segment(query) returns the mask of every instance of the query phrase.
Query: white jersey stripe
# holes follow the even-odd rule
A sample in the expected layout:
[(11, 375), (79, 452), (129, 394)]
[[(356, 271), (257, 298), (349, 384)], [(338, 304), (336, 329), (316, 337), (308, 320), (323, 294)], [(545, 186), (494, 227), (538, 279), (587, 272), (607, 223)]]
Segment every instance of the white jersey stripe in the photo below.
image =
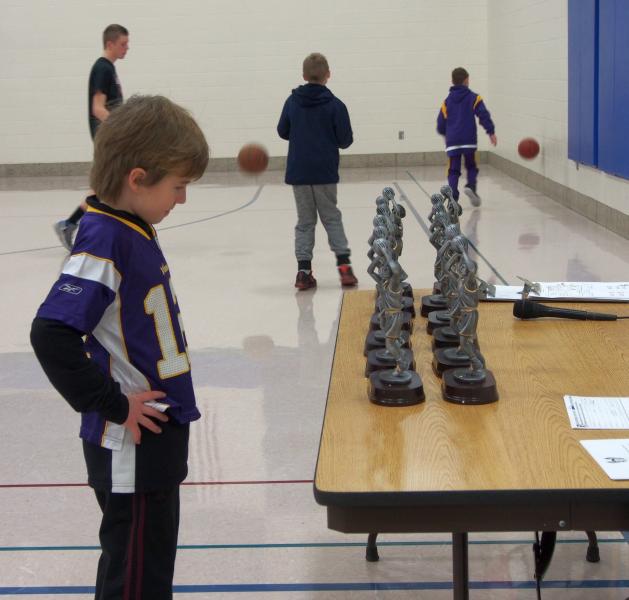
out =
[(114, 425), (123, 429), (123, 440), (122, 447), (118, 450), (112, 450), (112, 457), (111, 472), (112, 484), (111, 493), (135, 493), (135, 460), (136, 446), (133, 440), (131, 433), (120, 425)]
[(477, 144), (471, 144), (469, 145), (461, 145), (451, 146), (446, 148), (446, 152), (453, 150), (460, 149), (477, 148)]
[[(113, 302), (108, 306), (92, 334), (110, 355), (110, 372), (113, 379), (119, 383), (121, 392), (126, 395), (149, 390), (150, 386), (145, 376), (129, 362), (120, 319), (120, 298), (118, 294)], [(135, 489), (135, 445), (129, 432), (121, 425), (108, 422), (103, 437), (101, 445), (112, 450), (112, 493), (133, 493)]]
[(117, 293), (121, 281), (121, 277), (111, 260), (101, 258), (85, 253), (70, 256), (63, 268), (62, 273), (103, 284), (115, 293)]

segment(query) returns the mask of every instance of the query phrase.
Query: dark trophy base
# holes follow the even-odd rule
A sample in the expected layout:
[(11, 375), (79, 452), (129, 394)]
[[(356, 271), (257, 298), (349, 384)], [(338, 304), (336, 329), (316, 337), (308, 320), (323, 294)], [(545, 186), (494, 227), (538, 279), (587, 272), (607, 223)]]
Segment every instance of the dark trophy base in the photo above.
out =
[(444, 372), (450, 369), (470, 367), (470, 359), (466, 356), (457, 356), (455, 353), (457, 348), (452, 347), (450, 348), (441, 348), (436, 351), (433, 358), (432, 365), (433, 371), (438, 377), (442, 377)]
[(484, 378), (479, 381), (467, 381), (465, 376), (470, 373), (469, 369), (453, 369), (444, 372), (442, 382), (442, 393), (445, 400), (452, 403), (476, 405), (485, 404), (496, 402), (499, 398), (495, 379), (492, 372), (488, 370), (484, 370)]
[(421, 379), (419, 375), (414, 371), (405, 371), (396, 376), (394, 369), (390, 370), (378, 371), (370, 374), (370, 385), (369, 398), (372, 403), (383, 406), (396, 407), (400, 407), (409, 406), (421, 403), (425, 400), (425, 396)]
[[(412, 332), (413, 328), (413, 319), (411, 314), (407, 312), (402, 312), (402, 330)], [(377, 312), (372, 315), (370, 322), (370, 331), (380, 330), (380, 316), (378, 312)]]
[(449, 326), (443, 327), (434, 330), (433, 335), (432, 348), (433, 352), (439, 348), (443, 348), (457, 346), (459, 345), (459, 335)]
[(406, 282), (402, 282), (402, 293), (404, 297), (410, 297), (412, 300), (414, 297), (413, 290), (411, 285), (410, 283), (405, 281)]
[(447, 309), (448, 305), (447, 302), (447, 298), (438, 294), (433, 294), (431, 295), (423, 296), (421, 299), (421, 308), (420, 313), (422, 317), (427, 317), (429, 313), (438, 310), (442, 310)]
[(432, 334), (436, 329), (449, 326), (450, 324), (450, 318), (446, 316), (448, 312), (444, 311), (434, 311), (428, 314), (427, 333)]
[[(365, 377), (369, 377), (372, 372), (387, 369), (392, 369), (396, 366), (396, 362), (393, 357), (385, 356), (381, 356), (385, 351), (384, 347), (379, 349), (375, 349), (370, 351), (367, 356), (367, 362), (365, 370)], [(402, 349), (402, 352), (407, 355), (407, 361), (410, 357), (410, 369), (415, 371), (415, 362), (412, 351), (409, 349)]]
[[(376, 330), (368, 333), (365, 343), (364, 355), (366, 357), (371, 350), (385, 347), (385, 334), (380, 330)], [(401, 334), (402, 347), (410, 349), (411, 346), (410, 341), (410, 336), (408, 331), (402, 331)]]
[[(402, 296), (402, 311), (411, 313), (413, 319), (416, 315), (414, 305), (414, 301), (412, 297)], [(375, 309), (378, 313), (380, 310), (379, 302), (376, 301)]]

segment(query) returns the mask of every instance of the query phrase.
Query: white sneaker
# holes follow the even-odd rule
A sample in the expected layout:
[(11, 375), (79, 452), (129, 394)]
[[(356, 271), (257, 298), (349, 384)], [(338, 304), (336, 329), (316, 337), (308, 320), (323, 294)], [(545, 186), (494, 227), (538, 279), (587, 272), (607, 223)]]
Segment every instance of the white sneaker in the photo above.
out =
[(479, 195), (468, 185), (466, 185), (463, 190), (470, 200), (472, 206), (477, 207), (481, 206), (481, 199)]

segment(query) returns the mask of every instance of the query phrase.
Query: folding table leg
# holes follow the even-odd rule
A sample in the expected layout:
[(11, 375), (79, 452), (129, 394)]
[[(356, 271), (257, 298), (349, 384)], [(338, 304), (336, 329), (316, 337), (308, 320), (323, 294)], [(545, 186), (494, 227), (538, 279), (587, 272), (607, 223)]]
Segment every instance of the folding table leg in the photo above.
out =
[(469, 600), (469, 583), (468, 560), (468, 533), (452, 533), (453, 549), (453, 600)]

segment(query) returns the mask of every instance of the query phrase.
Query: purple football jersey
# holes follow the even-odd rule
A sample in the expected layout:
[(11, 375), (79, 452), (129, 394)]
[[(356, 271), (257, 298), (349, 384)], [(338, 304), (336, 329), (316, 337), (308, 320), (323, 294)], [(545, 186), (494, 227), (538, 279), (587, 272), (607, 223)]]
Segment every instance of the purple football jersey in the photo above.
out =
[[(170, 271), (161, 250), (153, 228), (133, 218), (125, 218), (121, 212), (100, 210), (91, 205), (81, 221), (75, 245), (57, 281), (37, 313), (38, 317), (60, 321), (86, 334), (85, 349), (102, 370), (119, 383), (122, 393), (128, 394), (151, 390), (163, 391), (167, 396), (159, 402), (169, 405), (168, 414), (179, 423), (184, 424), (198, 419), (200, 415), (196, 405), (180, 309), (173, 286)], [(81, 438), (115, 451), (122, 449), (125, 427), (107, 421), (96, 412), (82, 413)]]

